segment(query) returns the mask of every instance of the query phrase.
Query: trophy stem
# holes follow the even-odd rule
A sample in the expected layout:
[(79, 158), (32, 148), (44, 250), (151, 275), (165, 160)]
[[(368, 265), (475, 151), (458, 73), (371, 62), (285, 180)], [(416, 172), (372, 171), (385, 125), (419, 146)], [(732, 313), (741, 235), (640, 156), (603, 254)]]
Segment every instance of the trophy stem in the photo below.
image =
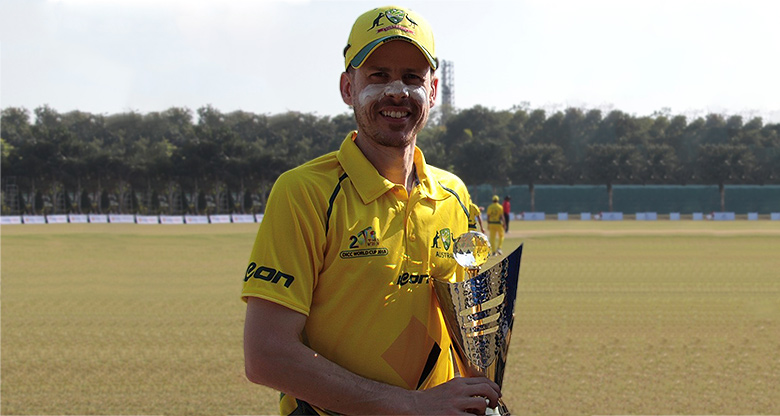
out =
[(481, 268), (479, 267), (464, 267), (465, 271), (469, 278), (470, 279), (476, 277), (480, 272)]

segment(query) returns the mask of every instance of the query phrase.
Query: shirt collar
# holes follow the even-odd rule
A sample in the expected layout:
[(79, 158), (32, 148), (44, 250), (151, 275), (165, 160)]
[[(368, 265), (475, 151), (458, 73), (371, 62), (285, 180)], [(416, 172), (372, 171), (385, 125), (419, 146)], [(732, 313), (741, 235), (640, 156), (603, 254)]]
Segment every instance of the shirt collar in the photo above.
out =
[[(358, 131), (351, 131), (346, 137), (341, 146), (337, 156), (339, 162), (355, 187), (363, 202), (367, 204), (375, 200), (388, 191), (394, 188), (395, 184), (383, 177), (363, 154), (354, 142)], [(415, 146), (414, 162), (420, 183), (420, 190), (424, 197), (434, 200), (442, 200), (452, 196), (437, 181), (433, 173), (425, 161), (424, 155), (420, 149)]]

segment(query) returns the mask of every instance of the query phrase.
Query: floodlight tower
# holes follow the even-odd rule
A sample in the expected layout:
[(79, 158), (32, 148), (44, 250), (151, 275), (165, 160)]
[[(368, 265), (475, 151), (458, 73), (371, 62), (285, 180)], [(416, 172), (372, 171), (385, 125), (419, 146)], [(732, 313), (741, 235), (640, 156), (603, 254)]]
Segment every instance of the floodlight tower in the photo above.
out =
[(443, 124), (446, 123), (449, 117), (454, 111), (455, 102), (454, 98), (454, 62), (447, 60), (442, 60), (441, 65), (440, 89), (442, 98), (441, 105), (441, 118), (440, 122)]
[(454, 105), (454, 62), (447, 60), (443, 60), (441, 67), (441, 85), (440, 85), (442, 93), (442, 105), (448, 106), (453, 109)]

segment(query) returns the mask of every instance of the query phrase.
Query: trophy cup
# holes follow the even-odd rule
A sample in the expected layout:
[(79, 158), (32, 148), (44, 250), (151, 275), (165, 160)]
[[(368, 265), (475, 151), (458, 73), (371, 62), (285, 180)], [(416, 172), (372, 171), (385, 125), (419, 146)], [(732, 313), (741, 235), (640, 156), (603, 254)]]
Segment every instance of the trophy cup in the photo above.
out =
[[(490, 245), (486, 236), (480, 232), (470, 231), (455, 239), (453, 252), (456, 261), (465, 269), (466, 277), (464, 281), (454, 283), (447, 281), (431, 279), (448, 330), (457, 356), (459, 369), (462, 376), (485, 376), (501, 386), (503, 379), (514, 316), (514, 310), (522, 249), (522, 245), (509, 255), (485, 271), (480, 274), (480, 267), (487, 259), (490, 253)], [(487, 415), (510, 415), (509, 410), (500, 398), (496, 409), (487, 409)]]

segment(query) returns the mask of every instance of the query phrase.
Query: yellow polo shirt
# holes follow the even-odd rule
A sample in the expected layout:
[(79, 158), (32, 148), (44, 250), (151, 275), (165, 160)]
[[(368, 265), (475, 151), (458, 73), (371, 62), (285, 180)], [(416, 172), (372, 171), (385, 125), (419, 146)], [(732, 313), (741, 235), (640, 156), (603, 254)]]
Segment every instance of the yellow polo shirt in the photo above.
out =
[[(404, 186), (394, 184), (381, 176), (354, 143), (355, 131), (346, 137), (339, 151), (322, 156), (281, 175), (271, 191), (245, 275), (242, 296), (267, 299), (307, 315), (303, 340), (315, 351), (345, 368), (364, 377), (409, 389), (425, 389), (452, 379), (454, 372), (450, 355), (450, 340), (429, 281), (433, 278), (447, 279), (459, 272), (452, 255), (453, 239), (468, 230), (468, 209), (470, 197), (464, 184), (453, 174), (426, 164), (422, 152), (415, 148), (414, 162), (419, 181), (409, 196)], [(288, 414), (305, 404), (283, 393), (280, 406), (281, 414)]]
[(500, 224), (503, 217), (504, 213), (502, 205), (497, 202), (493, 202), (492, 204), (488, 206), (487, 210), (487, 214), (488, 224), (491, 225)]

